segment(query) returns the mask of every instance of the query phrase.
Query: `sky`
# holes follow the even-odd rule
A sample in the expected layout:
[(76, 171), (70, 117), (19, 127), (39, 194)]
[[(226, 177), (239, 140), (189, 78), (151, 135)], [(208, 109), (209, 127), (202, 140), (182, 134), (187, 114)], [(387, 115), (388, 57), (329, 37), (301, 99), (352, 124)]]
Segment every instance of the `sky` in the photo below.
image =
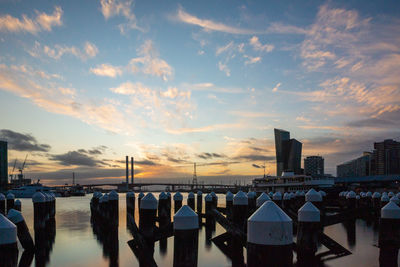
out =
[(69, 1), (44, 1), (2, 0), (0, 6), (0, 138), (9, 142), (9, 169), (11, 173), (16, 159), (16, 171), (28, 156), (24, 171), (27, 178), (38, 179), (47, 184), (70, 183), (73, 171), (81, 183), (119, 182), (124, 180), (124, 155), (134, 156), (136, 179), (191, 179), (195, 161), (200, 182), (208, 179), (227, 181), (263, 175), (265, 164), (266, 174), (276, 174), (273, 128), (279, 128), (291, 131), (291, 137), (303, 142), (303, 156), (320, 155), (325, 158), (325, 172), (335, 175), (337, 164), (347, 161), (373, 149), (373, 142), (400, 138), (400, 4), (396, 1), (137, 1), (130, 0)]

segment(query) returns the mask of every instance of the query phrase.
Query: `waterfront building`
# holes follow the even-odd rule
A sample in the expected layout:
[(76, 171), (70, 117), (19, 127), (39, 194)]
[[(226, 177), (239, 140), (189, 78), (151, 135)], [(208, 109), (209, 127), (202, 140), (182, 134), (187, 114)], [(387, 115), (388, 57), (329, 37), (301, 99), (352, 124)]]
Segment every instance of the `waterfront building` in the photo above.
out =
[(302, 174), (301, 163), (301, 159), (302, 143), (295, 139), (290, 139), (290, 132), (284, 130), (278, 129), (274, 129), (275, 139), (276, 158), (277, 164), (277, 175), (281, 176), (283, 171), (290, 171), (295, 173), (293, 174)]
[(304, 159), (304, 174), (306, 175), (313, 176), (324, 175), (324, 158), (320, 156), (309, 156)]
[(368, 152), (364, 152), (362, 156), (339, 165), (337, 165), (337, 177), (362, 177), (371, 175), (371, 167), (372, 153)]
[(395, 141), (391, 139), (387, 139), (382, 142), (375, 142), (374, 145), (374, 175), (391, 175), (400, 174), (400, 142)]
[(1, 141), (0, 139), (0, 189), (5, 189), (8, 183), (8, 146), (6, 141)]

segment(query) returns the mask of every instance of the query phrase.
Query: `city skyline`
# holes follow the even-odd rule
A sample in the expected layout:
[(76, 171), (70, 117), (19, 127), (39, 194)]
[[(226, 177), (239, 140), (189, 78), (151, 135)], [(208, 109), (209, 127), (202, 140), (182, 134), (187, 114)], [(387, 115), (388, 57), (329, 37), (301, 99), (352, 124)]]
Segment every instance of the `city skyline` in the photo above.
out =
[(283, 1), (275, 4), (236, 1), (215, 3), (116, 1), (100, 0), (76, 4), (70, 1), (53, 3), (42, 1), (0, 2), (0, 113), (0, 139), (9, 141), (8, 163), (12, 166), (16, 158), (21, 164), (28, 153), (26, 172), (29, 177), (53, 184), (63, 182), (75, 172), (85, 181), (125, 180), (125, 155), (135, 157), (136, 178), (153, 178), (190, 177), (196, 161), (198, 176), (231, 177), (243, 175), (262, 176), (264, 161), (269, 174), (276, 174), (273, 128), (285, 129), (303, 143), (303, 157), (320, 154), (325, 160), (325, 173), (336, 174), (336, 165), (357, 157), (364, 151), (371, 151), (374, 142), (400, 138), (400, 22), (398, 18), (400, 7), (394, 0), (375, 3), (337, 1), (297, 3)]

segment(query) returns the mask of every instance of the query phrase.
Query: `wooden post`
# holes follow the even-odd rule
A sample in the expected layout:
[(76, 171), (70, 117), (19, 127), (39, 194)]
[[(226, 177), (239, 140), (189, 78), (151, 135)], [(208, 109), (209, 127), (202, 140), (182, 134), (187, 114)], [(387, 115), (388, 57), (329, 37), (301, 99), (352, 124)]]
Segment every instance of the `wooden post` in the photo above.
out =
[(34, 248), (34, 244), (28, 228), (24, 219), (20, 211), (13, 209), (11, 209), (8, 214), (7, 216), (9, 220), (15, 224), (17, 228), (17, 235), (20, 242), (22, 246), (25, 250), (33, 250)]
[(241, 231), (246, 232), (246, 225), (248, 210), (248, 198), (246, 194), (242, 191), (240, 191), (234, 196), (233, 201), (233, 211), (232, 218), (233, 222)]
[(380, 250), (379, 261), (381, 267), (386, 267), (399, 266), (397, 261), (398, 257), (398, 252), (400, 245), (400, 208), (395, 203), (391, 201), (381, 209), (381, 214), (379, 230), (379, 246)]
[(7, 195), (7, 214), (8, 212), (8, 211), (14, 208), (14, 204), (15, 198), (14, 194), (10, 193), (8, 194)]
[(4, 215), (6, 214), (6, 196), (5, 198), (4, 194), (0, 193), (0, 213)]
[(173, 267), (196, 267), (198, 260), (198, 237), (199, 221), (198, 216), (189, 206), (185, 205), (174, 215), (174, 221), (173, 225), (174, 229), (174, 254)]
[(293, 254), (292, 250), (293, 242), (293, 228), (292, 221), (281, 208), (272, 201), (267, 201), (248, 219), (247, 228), (248, 228), (247, 237), (247, 267), (264, 266), (293, 266)]
[(18, 260), (17, 232), (17, 227), (9, 220), (2, 214), (0, 214), (0, 266), (17, 266)]
[(175, 193), (173, 197), (174, 201), (174, 210), (175, 212), (173, 213), (176, 213), (182, 206), (183, 197), (181, 193), (179, 191)]
[(195, 210), (195, 196), (193, 192), (190, 192), (188, 195), (187, 201), (187, 205), (193, 210)]
[(256, 202), (256, 206), (257, 208), (261, 207), (264, 202), (271, 200), (271, 199), (266, 193), (262, 192), (260, 196), (257, 198)]
[(297, 260), (298, 266), (318, 266), (315, 256), (316, 251), (317, 253), (318, 239), (318, 235), (320, 231), (320, 212), (311, 202), (307, 202), (298, 210), (297, 245)]

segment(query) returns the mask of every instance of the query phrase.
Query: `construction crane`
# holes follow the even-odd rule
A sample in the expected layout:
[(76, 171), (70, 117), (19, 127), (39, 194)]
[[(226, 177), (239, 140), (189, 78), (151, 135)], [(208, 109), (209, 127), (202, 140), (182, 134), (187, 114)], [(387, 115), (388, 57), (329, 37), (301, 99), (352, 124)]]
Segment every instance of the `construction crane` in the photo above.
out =
[(17, 159), (15, 159), (12, 171), (10, 175), (9, 174), (10, 178), (10, 182), (13, 182), (15, 167), (16, 167)]
[(22, 184), (23, 175), (23, 171), (26, 164), (26, 159), (27, 161), (28, 154), (27, 154), (23, 163), (20, 169), (19, 170), (20, 174), (18, 175), (19, 179), (19, 180)]

